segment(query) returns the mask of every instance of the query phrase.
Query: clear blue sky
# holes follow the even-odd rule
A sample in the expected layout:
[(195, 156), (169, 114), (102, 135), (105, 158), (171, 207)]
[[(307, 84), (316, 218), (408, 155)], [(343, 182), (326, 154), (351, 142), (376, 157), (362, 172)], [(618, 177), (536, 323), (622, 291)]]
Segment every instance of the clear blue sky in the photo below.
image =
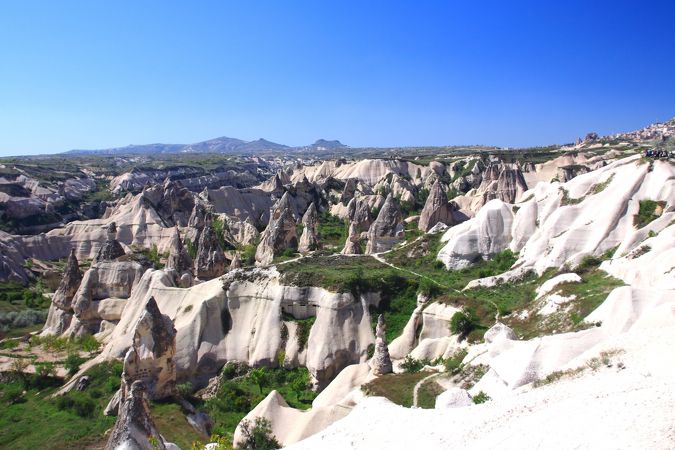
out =
[(59, 152), (75, 148), (100, 148), (147, 143), (189, 143), (223, 135), (250, 140), (261, 137), (291, 145), (309, 144), (318, 138), (339, 139), (352, 146), (479, 144), (518, 146), (568, 142), (590, 130), (603, 134), (631, 130), (675, 115), (675, 1), (447, 1), (443, 2), (347, 1), (240, 1), (4, 1), (0, 6), (0, 155)]

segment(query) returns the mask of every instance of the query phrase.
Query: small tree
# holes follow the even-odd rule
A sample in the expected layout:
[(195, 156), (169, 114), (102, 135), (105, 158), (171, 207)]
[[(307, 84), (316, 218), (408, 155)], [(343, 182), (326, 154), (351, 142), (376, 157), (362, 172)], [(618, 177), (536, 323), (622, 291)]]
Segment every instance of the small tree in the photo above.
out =
[(479, 323), (478, 319), (474, 311), (469, 308), (465, 308), (462, 310), (457, 312), (452, 316), (450, 324), (450, 329), (453, 334), (458, 334), (461, 340), (465, 338), (475, 329), (476, 329)]
[(248, 450), (274, 450), (282, 447), (272, 432), (270, 421), (263, 417), (256, 417), (253, 424), (248, 420), (244, 420), (241, 425), (241, 432), (244, 440), (240, 443), (240, 448)]
[(267, 376), (266, 372), (264, 368), (255, 368), (257, 369), (252, 369), (249, 375), (251, 379), (258, 387), (261, 395), (262, 393), (262, 388), (265, 383)]

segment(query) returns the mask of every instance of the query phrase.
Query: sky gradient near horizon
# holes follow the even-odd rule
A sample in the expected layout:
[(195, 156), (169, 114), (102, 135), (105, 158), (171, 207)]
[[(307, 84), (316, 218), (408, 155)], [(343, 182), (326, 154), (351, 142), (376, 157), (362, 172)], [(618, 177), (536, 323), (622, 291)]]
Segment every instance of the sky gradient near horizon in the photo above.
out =
[(675, 1), (596, 1), (363, 2), (265, 1), (254, 2), (178, 1), (55, 2), (29, 1), (0, 3), (0, 155), (20, 155), (154, 143), (192, 143), (224, 135), (249, 140), (262, 138), (289, 145), (306, 145), (319, 138), (338, 139), (350, 146), (467, 145), (530, 146), (569, 142), (591, 130), (603, 134), (631, 130), (675, 116)]

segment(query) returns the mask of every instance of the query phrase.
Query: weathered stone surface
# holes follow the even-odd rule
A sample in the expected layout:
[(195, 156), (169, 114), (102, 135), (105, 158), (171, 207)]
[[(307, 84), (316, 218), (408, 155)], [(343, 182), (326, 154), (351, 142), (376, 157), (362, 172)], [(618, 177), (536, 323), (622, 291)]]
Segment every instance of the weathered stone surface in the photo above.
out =
[(188, 223), (188, 227), (195, 228), (201, 230), (205, 225), (205, 220), (207, 213), (207, 208), (203, 201), (196, 201), (194, 204), (193, 209), (189, 218)]
[(492, 200), (482, 207), (473, 219), (448, 229), (443, 236), (441, 240), (446, 243), (439, 253), (438, 259), (444, 262), (448, 269), (459, 269), (467, 267), (480, 258), (487, 260), (507, 248), (512, 237), (511, 230), (513, 215), (511, 208), (500, 200)]
[(79, 378), (75, 387), (76, 391), (84, 391), (88, 386), (90, 382), (90, 377), (85, 375)]
[(258, 241), (260, 234), (255, 225), (254, 221), (249, 217), (244, 220), (230, 218), (226, 215), (226, 222), (234, 242), (244, 246), (254, 244)]
[(72, 308), (77, 318), (82, 321), (97, 318), (93, 302), (109, 298), (127, 299), (130, 295), (132, 288), (140, 279), (144, 271), (143, 266), (136, 262), (130, 261), (103, 261), (93, 265), (85, 273), (78, 289), (72, 300)]
[(420, 216), (418, 227), (420, 230), (426, 232), (440, 222), (447, 225), (453, 225), (456, 223), (453, 215), (453, 205), (448, 201), (447, 196), (440, 181), (436, 181), (433, 185)]
[(488, 166), (483, 174), (483, 181), (479, 189), (479, 193), (482, 193), (482, 203), (484, 204), (493, 199), (498, 199), (508, 203), (514, 203), (519, 197), (523, 193), (527, 190), (527, 184), (520, 168), (517, 164), (493, 163)]
[(569, 166), (558, 167), (556, 177), (560, 183), (565, 183), (569, 181), (579, 175), (590, 172), (590, 168), (586, 166), (582, 165), (567, 165)]
[(349, 229), (349, 235), (345, 243), (345, 245), (341, 253), (345, 255), (354, 255), (363, 253), (361, 246), (361, 234), (358, 230), (358, 226), (355, 222), (351, 222)]
[(215, 278), (224, 274), (226, 270), (226, 259), (212, 223), (210, 214), (206, 220), (204, 228), (199, 239), (197, 254), (195, 261), (195, 272), (197, 277), (202, 280), (206, 280)]
[(372, 222), (370, 207), (368, 201), (362, 199), (356, 198), (351, 200), (347, 206), (347, 218), (356, 225), (358, 231), (367, 231), (369, 228)]
[(128, 389), (134, 382), (141, 380), (146, 387), (149, 398), (153, 400), (165, 398), (175, 394), (176, 368), (174, 358), (176, 351), (176, 330), (172, 321), (168, 316), (161, 313), (154, 298), (152, 296), (147, 303), (144, 312), (139, 319), (135, 327), (132, 345), (129, 349), (124, 359), (124, 370), (122, 376), (122, 398), (127, 398)]
[(447, 390), (439, 395), (436, 399), (435, 404), (435, 408), (438, 409), (453, 408), (470, 406), (474, 404), (471, 396), (466, 390), (456, 387)]
[(71, 303), (80, 285), (83, 275), (79, 268), (79, 264), (73, 248), (70, 254), (62, 280), (52, 299), (53, 305), (66, 312), (72, 312), (72, 308)]
[(303, 228), (303, 232), (300, 238), (298, 249), (299, 253), (306, 253), (317, 249), (319, 244), (318, 235), (318, 228), (319, 222), (318, 215), (315, 204), (311, 203), (309, 207), (303, 216), (302, 220)]
[(125, 251), (117, 239), (116, 240), (117, 228), (115, 222), (111, 222), (107, 227), (107, 236), (106, 240), (99, 250), (93, 262), (108, 261), (112, 261), (120, 257), (125, 255)]
[(195, 204), (194, 195), (178, 181), (171, 181), (168, 177), (163, 184), (155, 184), (143, 190), (143, 196), (152, 206), (160, 216), (167, 226), (176, 225), (183, 226), (187, 226), (190, 216)]
[(170, 251), (165, 268), (175, 270), (179, 277), (186, 272), (192, 272), (193, 262), (184, 246), (183, 245), (178, 228), (174, 227), (174, 233), (171, 239)]
[(368, 241), (365, 254), (370, 254), (377, 253), (389, 250), (403, 238), (404, 229), (402, 223), (402, 214), (391, 193), (387, 198), (375, 221), (371, 225), (368, 231)]
[(241, 258), (239, 252), (236, 252), (231, 262), (230, 266), (230, 270), (235, 269), (241, 268), (242, 267), (242, 263)]
[(392, 364), (385, 336), (386, 327), (382, 313), (378, 317), (376, 329), (376, 335), (374, 355), (370, 362), (371, 369), (375, 375), (381, 375), (392, 372)]
[(166, 449), (164, 442), (155, 425), (150, 413), (149, 405), (146, 396), (146, 387), (143, 381), (137, 380), (130, 386), (129, 394), (121, 405), (121, 411), (105, 448), (107, 450), (162, 450)]
[(402, 177), (397, 174), (390, 174), (378, 182), (374, 187), (374, 192), (379, 192), (390, 193), (395, 198), (405, 202), (414, 203), (417, 191), (416, 187), (409, 180)]
[(339, 201), (343, 204), (346, 205), (354, 198), (357, 187), (358, 179), (354, 178), (351, 178), (346, 180), (344, 189), (343, 190)]
[(188, 422), (193, 428), (196, 431), (205, 438), (209, 438), (214, 425), (214, 421), (210, 416), (203, 412), (194, 412), (187, 415), (186, 418)]
[(485, 342), (489, 344), (497, 341), (502, 339), (511, 340), (517, 340), (518, 338), (514, 331), (510, 327), (500, 322), (498, 322), (485, 332), (484, 337)]
[(255, 258), (258, 265), (266, 265), (270, 264), (277, 253), (286, 249), (295, 249), (298, 245), (295, 222), (288, 192), (286, 192), (271, 212), (270, 219), (267, 227), (261, 236), (261, 241), (257, 248)]

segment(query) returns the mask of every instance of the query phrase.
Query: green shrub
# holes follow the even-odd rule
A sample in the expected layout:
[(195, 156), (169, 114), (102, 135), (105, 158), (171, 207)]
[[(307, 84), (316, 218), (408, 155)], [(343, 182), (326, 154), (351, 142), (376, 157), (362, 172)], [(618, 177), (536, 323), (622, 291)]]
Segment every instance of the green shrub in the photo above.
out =
[(43, 362), (41, 363), (36, 363), (34, 364), (36, 371), (36, 375), (39, 377), (51, 377), (55, 376), (56, 371), (54, 363), (50, 362)]
[(450, 329), (453, 334), (459, 335), (460, 339), (464, 339), (474, 330), (478, 328), (479, 322), (474, 310), (471, 308), (465, 308), (462, 310), (457, 312), (452, 316), (450, 324)]
[(343, 247), (348, 236), (348, 230), (349, 226), (349, 222), (332, 215), (327, 212), (325, 212), (320, 215), (318, 225), (318, 232), (320, 243), (325, 246), (330, 245), (340, 248)]
[(600, 266), (603, 260), (601, 258), (590, 255), (586, 255), (582, 260), (578, 266), (574, 270), (574, 272), (580, 275), (588, 272)]
[(634, 225), (638, 228), (642, 228), (660, 216), (655, 213), (658, 206), (662, 208), (665, 206), (665, 202), (659, 202), (652, 200), (641, 200), (639, 203), (639, 209), (638, 214), (634, 215)]
[(240, 448), (248, 450), (275, 450), (282, 447), (272, 432), (271, 423), (266, 418), (260, 417), (256, 417), (253, 423), (247, 420), (243, 421), (241, 425), (241, 431), (243, 439)]
[(85, 352), (94, 352), (99, 350), (101, 346), (100, 342), (92, 335), (86, 335), (75, 339), (75, 343)]
[(492, 399), (485, 393), (486, 392), (480, 391), (477, 395), (472, 398), (472, 399), (475, 404), (479, 404), (484, 403)]
[(180, 395), (185, 398), (191, 396), (194, 390), (193, 384), (190, 381), (176, 385), (176, 389), (179, 394)]
[(0, 342), (0, 349), (9, 350), (13, 349), (18, 347), (19, 343), (18, 340), (14, 339), (9, 339), (4, 341)]
[(148, 258), (153, 264), (156, 269), (157, 269), (161, 268), (160, 253), (159, 255), (158, 249), (156, 244), (153, 244), (148, 252)]
[(71, 411), (81, 417), (85, 418), (90, 416), (94, 413), (96, 406), (93, 400), (83, 393), (71, 391), (67, 394), (57, 397), (56, 401), (56, 405), (59, 410), (66, 410)]
[(296, 253), (296, 249), (291, 248), (287, 248), (283, 250), (276, 256), (283, 258), (291, 258), (295, 256), (297, 252)]
[(225, 232), (226, 226), (223, 220), (219, 217), (214, 217), (212, 221), (212, 226), (215, 233), (217, 239), (220, 245), (223, 250), (233, 249), (233, 246), (229, 242), (225, 240)]
[(184, 245), (186, 249), (188, 254), (193, 260), (197, 257), (197, 253), (198, 249), (196, 243), (193, 243), (192, 240), (186, 238), (184, 242)]
[(418, 360), (414, 358), (410, 355), (407, 355), (404, 360), (399, 367), (406, 373), (415, 373), (420, 371), (425, 365), (426, 361)]
[(10, 405), (18, 403), (25, 402), (24, 393), (23, 387), (17, 384), (9, 384), (3, 389), (2, 394), (2, 402), (7, 405)]
[(46, 336), (42, 337), (38, 336), (32, 336), (29, 343), (33, 346), (43, 346), (44, 349), (51, 352), (72, 352), (83, 351), (91, 353), (99, 350), (101, 345), (94, 336), (90, 335), (74, 338), (65, 338), (54, 336)]
[(298, 340), (298, 344), (300, 349), (304, 349), (307, 345), (312, 327), (316, 319), (315, 317), (308, 317), (310, 318), (295, 321), (297, 324), (296, 332), (296, 336)]
[(463, 358), (464, 359), (468, 352), (464, 349), (460, 349), (444, 362), (445, 367), (447, 372), (453, 374), (459, 373), (461, 371)]
[(248, 266), (254, 264), (255, 260), (255, 254), (257, 249), (256, 245), (251, 244), (245, 246), (242, 248), (240, 258), (241, 258), (242, 266)]

